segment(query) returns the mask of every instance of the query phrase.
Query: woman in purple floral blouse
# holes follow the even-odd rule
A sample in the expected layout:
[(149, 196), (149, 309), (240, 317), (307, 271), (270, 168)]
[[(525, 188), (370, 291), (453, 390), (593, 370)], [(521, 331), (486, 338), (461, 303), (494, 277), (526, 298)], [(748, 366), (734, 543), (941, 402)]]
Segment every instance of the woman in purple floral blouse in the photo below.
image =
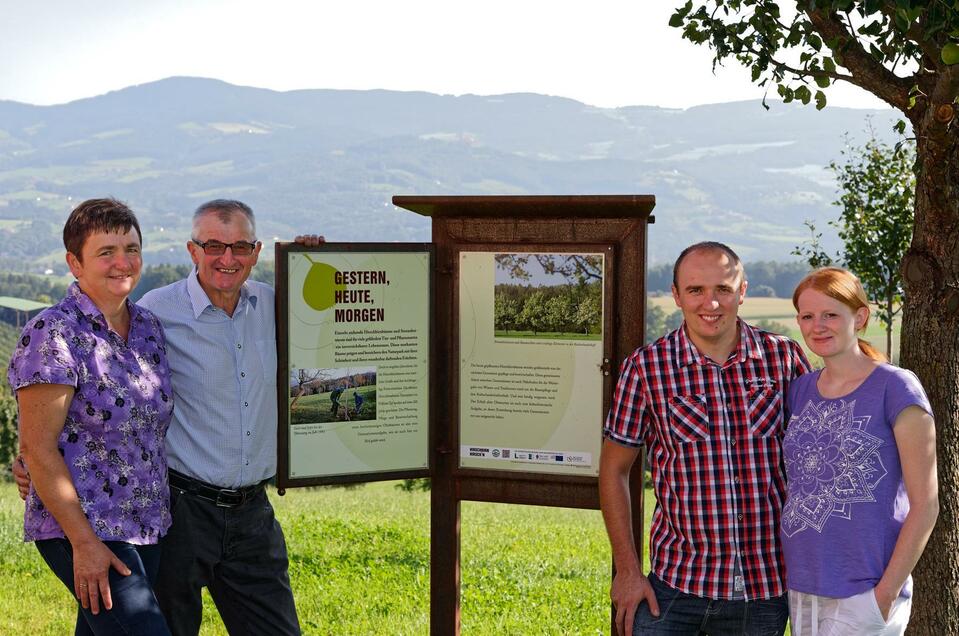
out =
[(76, 634), (170, 634), (151, 587), (159, 565), (159, 540), (171, 523), (164, 437), (174, 407), (163, 331), (155, 315), (127, 301), (141, 274), (141, 233), (135, 216), (124, 204), (111, 198), (85, 201), (74, 209), (64, 227), (65, 258), (76, 280), (63, 300), (39, 314), (25, 326), (8, 368), (9, 383), (16, 390), (19, 409), (21, 453), (33, 480), (25, 510), (25, 541), (33, 541), (47, 563), (79, 601)]

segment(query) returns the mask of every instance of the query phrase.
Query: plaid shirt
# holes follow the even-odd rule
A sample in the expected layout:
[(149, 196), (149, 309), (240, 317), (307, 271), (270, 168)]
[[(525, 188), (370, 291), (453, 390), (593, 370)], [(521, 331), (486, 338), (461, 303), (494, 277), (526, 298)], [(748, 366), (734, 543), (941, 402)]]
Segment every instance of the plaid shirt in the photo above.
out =
[[(651, 525), (650, 548), (652, 571), (667, 584), (686, 593), (713, 599), (768, 599), (785, 593), (779, 527), (786, 486), (780, 445), (784, 434), (784, 399), (790, 380), (809, 370), (809, 365), (800, 347), (790, 339), (760, 330), (740, 321), (740, 341), (723, 366), (702, 355), (685, 333), (685, 326), (636, 351), (623, 362), (604, 436), (627, 446), (646, 445), (657, 502)], [(735, 591), (735, 574), (742, 572), (746, 588)]]

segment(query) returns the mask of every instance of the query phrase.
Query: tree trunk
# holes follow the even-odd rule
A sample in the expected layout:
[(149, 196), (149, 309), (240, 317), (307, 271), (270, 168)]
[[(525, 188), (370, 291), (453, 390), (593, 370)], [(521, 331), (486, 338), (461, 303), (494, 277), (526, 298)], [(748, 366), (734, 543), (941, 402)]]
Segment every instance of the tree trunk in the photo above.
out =
[(909, 633), (933, 636), (959, 632), (959, 472), (959, 147), (950, 97), (931, 95), (933, 103), (946, 104), (937, 108), (929, 107), (912, 121), (917, 140), (917, 185), (914, 236), (902, 266), (906, 300), (903, 313), (900, 364), (917, 374), (929, 397), (936, 421), (940, 514), (929, 543), (914, 572), (916, 591)]
[(886, 300), (886, 314), (888, 317), (888, 322), (884, 323), (886, 334), (886, 355), (890, 363), (894, 362), (893, 356), (892, 337), (894, 321), (895, 317), (893, 312), (894, 306), (893, 295), (893, 291), (890, 285)]

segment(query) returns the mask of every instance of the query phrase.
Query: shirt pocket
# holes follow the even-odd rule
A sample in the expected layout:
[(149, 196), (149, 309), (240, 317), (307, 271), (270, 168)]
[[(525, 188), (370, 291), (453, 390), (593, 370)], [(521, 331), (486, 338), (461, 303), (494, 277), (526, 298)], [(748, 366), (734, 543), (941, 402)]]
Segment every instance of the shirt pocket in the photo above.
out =
[(277, 376), (277, 357), (276, 344), (275, 340), (270, 339), (268, 340), (256, 340), (256, 347), (259, 359), (262, 365), (264, 381), (270, 386), (276, 386)]
[(770, 388), (756, 390), (748, 394), (748, 413), (750, 433), (754, 436), (765, 438), (771, 437), (782, 430), (782, 421), (783, 417), (782, 406), (783, 397), (781, 392)]
[(681, 443), (691, 443), (708, 439), (710, 430), (707, 404), (705, 395), (678, 395), (670, 397), (669, 402), (670, 419), (669, 426), (672, 437)]

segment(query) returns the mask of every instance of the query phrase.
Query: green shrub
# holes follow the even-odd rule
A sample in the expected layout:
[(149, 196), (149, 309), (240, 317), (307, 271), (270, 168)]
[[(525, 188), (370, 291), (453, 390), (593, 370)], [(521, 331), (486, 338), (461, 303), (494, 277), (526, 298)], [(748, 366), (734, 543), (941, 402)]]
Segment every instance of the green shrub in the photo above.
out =
[(0, 385), (0, 479), (9, 481), (12, 477), (10, 470), (18, 451), (17, 410), (16, 400), (11, 396), (4, 385)]

